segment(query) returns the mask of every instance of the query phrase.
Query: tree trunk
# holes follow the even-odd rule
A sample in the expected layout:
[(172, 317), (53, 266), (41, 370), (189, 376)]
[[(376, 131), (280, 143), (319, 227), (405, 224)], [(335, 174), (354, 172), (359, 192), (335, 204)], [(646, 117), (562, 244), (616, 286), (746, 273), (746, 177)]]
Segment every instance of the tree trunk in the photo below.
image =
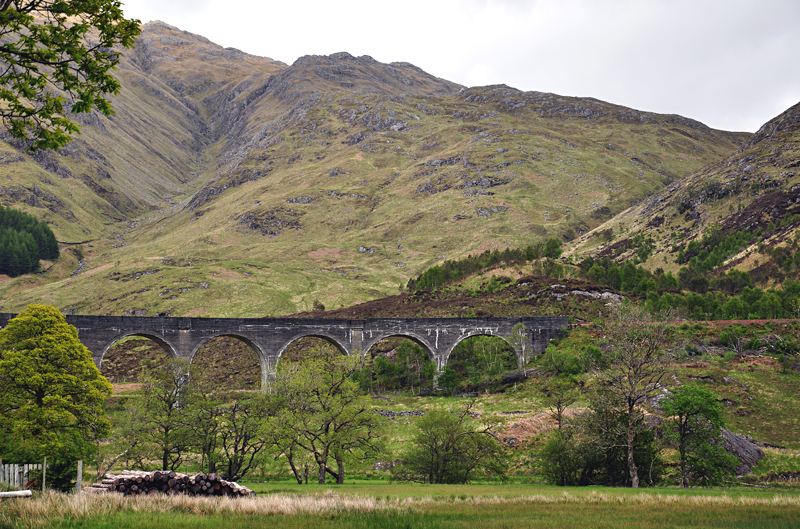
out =
[[(287, 459), (290, 465), (290, 467), (299, 485), (302, 485), (302, 478), (299, 474), (294, 463), (293, 459), (293, 455), (290, 450), (287, 454)], [(307, 475), (307, 469), (306, 471), (306, 477)]]
[(327, 468), (327, 457), (321, 457), (319, 461), (319, 472), (318, 485), (325, 485), (325, 481), (326, 477), (325, 476)]
[(344, 475), (345, 477), (344, 463), (342, 459), (341, 458), (337, 458), (336, 460), (338, 468), (337, 484), (344, 484)]
[(689, 488), (686, 466), (686, 439), (684, 425), (682, 421), (681, 421), (679, 433), (680, 439), (679, 447), (680, 457), (680, 461), (682, 480), (682, 484), (685, 489)]
[(629, 406), (628, 419), (627, 444), (627, 461), (631, 482), (631, 488), (639, 488), (639, 480), (638, 473), (634, 458), (635, 438), (635, 418), (633, 406)]

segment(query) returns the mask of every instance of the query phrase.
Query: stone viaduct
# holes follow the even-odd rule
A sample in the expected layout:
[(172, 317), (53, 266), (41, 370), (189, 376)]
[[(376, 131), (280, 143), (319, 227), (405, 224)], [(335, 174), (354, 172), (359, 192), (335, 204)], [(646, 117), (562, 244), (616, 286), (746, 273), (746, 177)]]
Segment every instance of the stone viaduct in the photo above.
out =
[[(244, 318), (133, 317), (121, 316), (87, 316), (71, 315), (66, 317), (67, 321), (77, 328), (81, 342), (91, 351), (93, 359), (99, 368), (105, 354), (114, 343), (128, 336), (146, 337), (160, 344), (172, 357), (192, 360), (199, 348), (210, 339), (221, 336), (233, 337), (245, 342), (257, 355), (261, 363), (263, 383), (275, 371), (279, 358), (289, 345), (301, 338), (309, 336), (322, 338), (333, 344), (345, 355), (366, 351), (382, 339), (395, 336), (410, 338), (425, 349), (440, 371), (444, 368), (453, 349), (461, 340), (478, 335), (496, 336), (511, 342), (518, 356), (523, 355), (528, 358), (545, 350), (549, 341), (558, 337), (568, 324), (567, 316), (545, 317), (491, 318), (395, 318), (356, 320), (338, 319)], [(514, 326), (523, 323), (524, 331), (519, 339), (511, 340)], [(16, 314), (0, 313), (0, 329)]]

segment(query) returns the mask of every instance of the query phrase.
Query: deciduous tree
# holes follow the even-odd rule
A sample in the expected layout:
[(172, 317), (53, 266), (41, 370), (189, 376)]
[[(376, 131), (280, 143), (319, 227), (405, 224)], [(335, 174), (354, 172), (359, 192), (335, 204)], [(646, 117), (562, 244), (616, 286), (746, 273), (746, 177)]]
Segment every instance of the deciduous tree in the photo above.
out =
[(141, 32), (139, 20), (124, 18), (119, 0), (1, 0), (0, 5), (0, 114), (11, 135), (22, 140), (31, 140), (30, 149), (57, 148), (65, 144), (80, 129), (70, 118), (70, 113), (85, 113), (96, 109), (107, 116), (113, 111), (106, 95), (119, 93), (120, 82), (110, 73), (120, 61), (120, 51), (114, 47), (132, 48), (136, 36)]
[(143, 422), (141, 429), (146, 434), (145, 441), (152, 449), (153, 455), (161, 460), (161, 468), (174, 470), (180, 466), (183, 454), (191, 444), (190, 415), (187, 408), (189, 391), (188, 379), (189, 363), (183, 359), (173, 359), (168, 362), (146, 372), (143, 378), (141, 405), (143, 409), (141, 415)]
[(0, 430), (5, 439), (0, 450), (5, 453), (17, 450), (15, 455), (35, 459), (48, 455), (52, 462), (62, 454), (71, 459), (78, 459), (83, 455), (88, 456), (93, 446), (90, 440), (93, 436), (106, 434), (110, 427), (103, 411), (104, 398), (111, 394), (112, 387), (97, 369), (87, 348), (79, 341), (77, 331), (56, 308), (45, 305), (31, 305), (12, 319), (0, 333)]
[(691, 484), (703, 483), (705, 485), (717, 484), (733, 474), (738, 463), (738, 459), (724, 450), (721, 429), (724, 425), (720, 404), (717, 400), (717, 396), (710, 391), (695, 384), (688, 384), (679, 387), (661, 403), (664, 414), (670, 418), (668, 432), (679, 448), (682, 486), (687, 489)]
[[(383, 420), (372, 408), (370, 400), (350, 378), (360, 367), (361, 359), (356, 356), (340, 356), (322, 356), (308, 361), (285, 364), (279, 371), (271, 386), (273, 393), (282, 400), (281, 408), (274, 417), (267, 421), (265, 428), (273, 438), (273, 444), (286, 454), (293, 454), (298, 447), (312, 454), (319, 468), (318, 480), (320, 484), (325, 484), (327, 474), (331, 474), (339, 484), (344, 483), (346, 458), (367, 459), (379, 453), (381, 449), (379, 435)], [(331, 460), (335, 461), (338, 470), (331, 469)]]
[(408, 449), (403, 457), (404, 463), (395, 474), (397, 478), (423, 481), (431, 484), (452, 483), (467, 483), (476, 473), (481, 472), (503, 477), (506, 469), (502, 456), (501, 446), (493, 434), (491, 425), (476, 429), (470, 420), (469, 408), (457, 413), (452, 413), (445, 411), (431, 411), (419, 420), (418, 428)]
[(642, 423), (643, 414), (641, 407), (646, 398), (657, 389), (657, 385), (665, 374), (667, 359), (662, 347), (671, 332), (671, 328), (666, 322), (671, 318), (666, 314), (653, 315), (639, 306), (629, 303), (624, 303), (616, 309), (615, 320), (609, 327), (608, 337), (612, 350), (609, 356), (609, 367), (599, 372), (598, 378), (601, 387), (621, 401), (623, 407), (628, 469), (632, 488), (638, 488), (640, 481), (634, 455), (637, 434)]

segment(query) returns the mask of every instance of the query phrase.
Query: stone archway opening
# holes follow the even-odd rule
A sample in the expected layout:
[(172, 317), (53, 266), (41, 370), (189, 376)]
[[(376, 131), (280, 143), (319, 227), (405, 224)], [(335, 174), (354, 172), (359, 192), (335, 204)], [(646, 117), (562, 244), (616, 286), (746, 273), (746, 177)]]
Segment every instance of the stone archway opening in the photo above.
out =
[(340, 356), (346, 353), (332, 340), (323, 336), (309, 335), (298, 338), (287, 345), (280, 354), (280, 359), (278, 363), (278, 370), (282, 364), (296, 362), (301, 362), (305, 360), (319, 359)]
[(517, 365), (516, 353), (511, 345), (504, 339), (497, 336), (480, 334), (472, 336), (458, 342), (450, 353), (445, 367), (439, 379), (439, 384), (454, 393), (463, 392), (469, 392), (492, 384), (502, 373), (516, 369)]
[(199, 347), (193, 356), (190, 370), (192, 382), (202, 384), (215, 389), (226, 390), (254, 390), (260, 388), (262, 381), (262, 365), (258, 354), (251, 345), (241, 338), (234, 335), (221, 335), (208, 340)]
[(128, 335), (114, 342), (105, 352), (100, 365), (100, 373), (115, 385), (134, 384), (140, 382), (143, 373), (148, 369), (158, 368), (168, 362), (172, 356), (171, 352), (168, 347), (152, 337), (144, 335)]
[(359, 382), (363, 388), (372, 393), (380, 394), (390, 392), (410, 391), (415, 394), (423, 394), (430, 393), (434, 386), (437, 374), (437, 367), (426, 347), (410, 337), (402, 335), (396, 335), (383, 338), (372, 345), (367, 352), (363, 371), (360, 375)]

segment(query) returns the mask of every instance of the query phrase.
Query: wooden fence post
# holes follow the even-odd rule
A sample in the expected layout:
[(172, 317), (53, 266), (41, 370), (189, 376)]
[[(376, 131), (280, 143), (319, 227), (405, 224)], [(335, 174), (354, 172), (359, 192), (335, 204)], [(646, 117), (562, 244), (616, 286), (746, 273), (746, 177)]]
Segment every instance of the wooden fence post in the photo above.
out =
[(77, 476), (76, 489), (76, 493), (81, 493), (82, 485), (83, 463), (82, 459), (78, 461)]
[(47, 459), (46, 455), (44, 458), (42, 477), (42, 492), (44, 492), (46, 487), (45, 485), (46, 479)]

